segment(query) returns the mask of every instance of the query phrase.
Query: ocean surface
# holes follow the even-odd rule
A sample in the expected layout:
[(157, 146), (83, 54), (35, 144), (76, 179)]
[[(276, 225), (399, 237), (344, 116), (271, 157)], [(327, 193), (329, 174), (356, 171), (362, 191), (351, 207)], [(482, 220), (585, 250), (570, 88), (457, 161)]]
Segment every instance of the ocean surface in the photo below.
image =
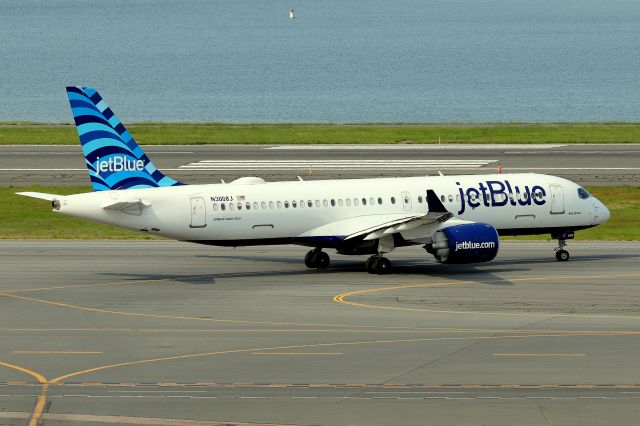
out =
[[(0, 5), (0, 120), (71, 121), (64, 88), (67, 84), (95, 86), (123, 121), (328, 122), (442, 122), (539, 121), (640, 121), (640, 0), (215, 0), (197, 1), (175, 0), (1, 0)], [(289, 20), (289, 9), (295, 9), (296, 19)]]

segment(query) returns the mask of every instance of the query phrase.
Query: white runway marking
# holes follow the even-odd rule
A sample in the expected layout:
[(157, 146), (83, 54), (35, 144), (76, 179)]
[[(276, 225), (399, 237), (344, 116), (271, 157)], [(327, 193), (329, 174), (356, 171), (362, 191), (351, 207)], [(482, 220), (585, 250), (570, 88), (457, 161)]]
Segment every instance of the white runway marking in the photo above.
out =
[(329, 144), (325, 145), (281, 145), (262, 148), (264, 149), (275, 150), (442, 150), (502, 150), (506, 149), (519, 150), (540, 150), (557, 148), (567, 146), (564, 144), (364, 144), (360, 145), (356, 144)]
[(346, 170), (357, 169), (403, 169), (478, 168), (495, 162), (498, 160), (488, 159), (460, 160), (359, 160), (284, 160), (280, 161), (264, 160), (227, 161), (213, 160), (203, 160), (181, 166), (180, 169), (221, 170), (267, 170), (320, 169), (342, 169)]

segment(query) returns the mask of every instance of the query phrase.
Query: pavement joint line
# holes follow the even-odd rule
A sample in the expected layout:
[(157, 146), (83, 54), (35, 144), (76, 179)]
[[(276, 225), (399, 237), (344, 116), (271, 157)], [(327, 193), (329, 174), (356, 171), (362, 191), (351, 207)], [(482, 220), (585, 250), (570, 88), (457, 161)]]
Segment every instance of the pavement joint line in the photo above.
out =
[[(388, 286), (380, 288), (371, 288), (341, 293), (333, 296), (332, 300), (335, 302), (356, 307), (404, 311), (451, 314), (508, 316), (531, 317), (549, 317), (554, 318), (558, 317), (581, 318), (620, 319), (640, 319), (640, 316), (625, 315), (587, 314), (536, 312), (538, 313), (520, 312), (465, 311), (409, 308), (394, 306), (376, 305), (349, 301), (344, 299), (353, 296), (357, 296), (370, 293), (384, 292), (409, 288), (426, 288), (453, 285), (473, 285), (478, 283), (474, 281), (463, 281), (453, 282), (446, 281), (446, 282)], [(564, 280), (591, 279), (609, 279), (619, 277), (639, 277), (640, 273), (633, 273), (633, 274), (587, 275), (556, 276), (552, 277), (545, 276), (539, 277), (533, 277), (515, 278), (504, 277), (498, 280), (483, 280), (482, 283), (500, 282), (507, 281), (514, 282), (537, 281)]]
[[(251, 383), (247, 382), (229, 383), (201, 382), (180, 384), (167, 382), (146, 383), (116, 382), (59, 382), (50, 384), (51, 386), (68, 387), (138, 387), (142, 388), (159, 387), (198, 388), (206, 387), (213, 388), (262, 388), (266, 387), (275, 388), (365, 388), (394, 389), (424, 389), (428, 388), (443, 389), (532, 389), (550, 390), (557, 389), (640, 389), (640, 384), (591, 384), (587, 383), (569, 384), (480, 384), (476, 383), (464, 384), (378, 384), (372, 383), (368, 384), (312, 383)], [(40, 382), (7, 381), (0, 382), (1, 386), (42, 386)]]

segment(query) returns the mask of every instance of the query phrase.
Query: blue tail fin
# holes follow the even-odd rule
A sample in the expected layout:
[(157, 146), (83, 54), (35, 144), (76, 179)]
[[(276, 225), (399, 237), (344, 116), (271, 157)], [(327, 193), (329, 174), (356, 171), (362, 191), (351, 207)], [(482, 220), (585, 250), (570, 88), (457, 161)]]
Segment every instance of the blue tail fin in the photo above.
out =
[(166, 176), (157, 169), (95, 89), (81, 86), (72, 86), (66, 88), (73, 116), (94, 191), (174, 186), (183, 184)]

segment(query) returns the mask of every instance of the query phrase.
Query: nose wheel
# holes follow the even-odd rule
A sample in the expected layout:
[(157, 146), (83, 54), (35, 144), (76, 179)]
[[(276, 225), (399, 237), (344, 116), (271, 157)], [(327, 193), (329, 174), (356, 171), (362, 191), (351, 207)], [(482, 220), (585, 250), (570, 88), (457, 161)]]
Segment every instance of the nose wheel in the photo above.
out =
[(315, 249), (310, 251), (306, 254), (304, 259), (305, 265), (309, 268), (321, 269), (325, 269), (329, 267), (330, 262), (330, 258), (328, 254), (324, 252), (323, 253), (319, 247)]
[(569, 252), (563, 249), (566, 245), (566, 241), (563, 239), (559, 239), (558, 242), (558, 247), (554, 250), (556, 250), (556, 259), (559, 261), (568, 261), (570, 257)]
[(367, 259), (365, 266), (368, 273), (382, 275), (387, 274), (391, 272), (391, 262), (386, 258), (381, 255), (374, 255)]

